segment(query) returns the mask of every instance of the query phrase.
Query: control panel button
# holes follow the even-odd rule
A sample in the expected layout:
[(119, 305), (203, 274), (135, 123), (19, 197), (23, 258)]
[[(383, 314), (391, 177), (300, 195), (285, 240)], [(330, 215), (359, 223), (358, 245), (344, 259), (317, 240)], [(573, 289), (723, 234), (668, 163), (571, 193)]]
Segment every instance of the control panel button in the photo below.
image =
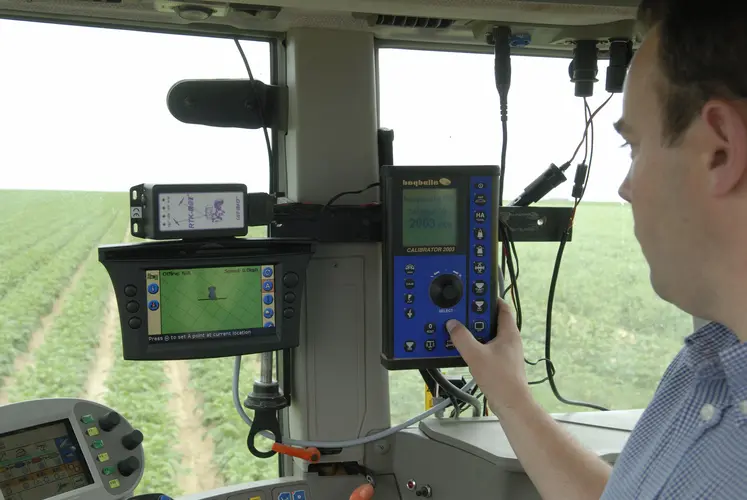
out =
[(473, 301), (472, 306), (472, 311), (479, 314), (485, 312), (486, 308), (486, 301), (481, 299)]
[(102, 474), (105, 475), (110, 475), (114, 473), (115, 472), (115, 468), (113, 467), (104, 467), (102, 470)]
[(128, 320), (128, 326), (132, 329), (137, 329), (141, 327), (142, 325), (142, 321), (139, 317), (133, 317)]
[(96, 449), (100, 449), (103, 448), (104, 445), (103, 440), (94, 440), (91, 444), (92, 448)]
[(275, 326), (273, 322), (271, 321), (269, 321), (264, 323), (264, 328), (273, 328)]
[(137, 430), (133, 430), (132, 432), (123, 436), (121, 441), (123, 446), (128, 450), (133, 450), (143, 442), (143, 435), (141, 431)]
[(102, 463), (106, 462), (109, 460), (109, 456), (108, 453), (104, 452), (103, 452), (97, 455), (97, 461), (101, 462)]
[(263, 300), (264, 304), (269, 305), (273, 303), (274, 301), (273, 295), (269, 294), (267, 294), (263, 296)]
[(108, 432), (115, 428), (121, 421), (121, 417), (116, 411), (111, 411), (99, 419), (99, 425), (103, 431)]
[(431, 322), (427, 323), (426, 322), (424, 329), (425, 333), (430, 335), (435, 334), (436, 330), (436, 324)]
[(115, 489), (120, 487), (120, 481), (117, 479), (113, 479), (108, 482), (110, 489)]
[(413, 304), (415, 299), (415, 298), (414, 294), (408, 293), (406, 293), (404, 299), (405, 303), (408, 304)]
[(473, 263), (473, 268), (474, 272), (478, 274), (482, 274), (486, 271), (486, 267), (484, 263), (480, 261)]
[(474, 220), (479, 223), (484, 223), (487, 217), (486, 212), (482, 211), (476, 211), (474, 214)]
[(154, 294), (158, 293), (159, 289), (159, 285), (156, 283), (150, 283), (147, 289), (149, 294)]
[(473, 282), (472, 290), (474, 294), (479, 295), (484, 295), (486, 292), (487, 287), (485, 282), (481, 280), (480, 280)]
[(156, 311), (159, 309), (160, 305), (159, 301), (155, 300), (151, 300), (148, 304), (148, 308), (152, 311)]
[(262, 282), (262, 287), (265, 292), (269, 292), (273, 290), (274, 286), (273, 285), (273, 281), (271, 280), (266, 280)]
[(479, 258), (480, 258), (484, 257), (485, 253), (485, 247), (482, 245), (476, 245), (474, 248), (474, 255)]
[(88, 414), (87, 415), (83, 415), (80, 420), (82, 424), (90, 424), (94, 422), (95, 420), (92, 415)]
[(409, 289), (413, 289), (415, 286), (415, 280), (410, 278), (406, 278), (408, 279), (405, 279), (405, 288)]
[(425, 344), (424, 344), (427, 351), (432, 351), (435, 349), (436, 345), (436, 341), (433, 339), (429, 339), (425, 341)]
[(283, 280), (283, 284), (288, 288), (293, 288), (297, 286), (299, 282), (299, 275), (294, 272), (289, 272), (284, 275)]
[(415, 315), (415, 312), (413, 308), (407, 308), (404, 313), (406, 318), (409, 319), (413, 319)]
[(272, 277), (273, 273), (273, 269), (269, 267), (265, 267), (262, 271), (262, 275), (266, 278), (268, 278)]
[(264, 311), (264, 317), (268, 319), (273, 317), (274, 315), (274, 310), (270, 308), (266, 308)]
[(487, 198), (485, 194), (477, 193), (479, 194), (475, 194), (474, 199), (474, 203), (477, 205), (481, 206), (486, 204), (487, 202)]
[(290, 492), (283, 492), (278, 495), (278, 500), (293, 500)]
[(117, 469), (123, 476), (127, 477), (131, 475), (139, 469), (140, 465), (140, 461), (135, 456), (131, 456), (117, 463)]
[(475, 239), (479, 240), (483, 240), (485, 237), (485, 232), (483, 228), (477, 228), (473, 230), (473, 232)]
[(486, 186), (484, 182), (478, 182), (474, 184), (475, 189), (484, 189)]
[(124, 287), (124, 294), (129, 297), (133, 297), (136, 296), (137, 292), (137, 288), (133, 285), (128, 285)]
[(293, 500), (306, 500), (306, 498), (305, 491), (301, 490), (299, 490), (293, 492)]
[(455, 345), (454, 345), (452, 340), (450, 338), (445, 341), (445, 348), (448, 350), (453, 350), (455, 349)]
[(289, 304), (295, 302), (296, 298), (296, 297), (295, 293), (291, 292), (287, 292), (284, 296), (284, 301)]
[(486, 327), (486, 325), (485, 321), (479, 320), (473, 322), (473, 331), (478, 333), (484, 331)]
[(294, 315), (295, 311), (293, 308), (289, 307), (288, 307), (283, 310), (283, 317), (286, 319), (291, 319)]
[(429, 292), (430, 297), (434, 304), (442, 308), (450, 308), (458, 304), (462, 297), (463, 291), (462, 281), (455, 274), (444, 274), (435, 278), (430, 285)]
[(415, 272), (415, 265), (413, 264), (407, 264), (405, 267), (405, 273), (408, 275), (413, 275)]
[(100, 434), (99, 429), (96, 427), (91, 427), (86, 430), (86, 434), (90, 437), (96, 436)]
[(405, 352), (413, 352), (415, 349), (416, 344), (415, 341), (409, 340), (404, 342), (404, 346)]
[(139, 308), (139, 303), (135, 301), (129, 301), (126, 305), (126, 310), (130, 313), (134, 313), (138, 312)]

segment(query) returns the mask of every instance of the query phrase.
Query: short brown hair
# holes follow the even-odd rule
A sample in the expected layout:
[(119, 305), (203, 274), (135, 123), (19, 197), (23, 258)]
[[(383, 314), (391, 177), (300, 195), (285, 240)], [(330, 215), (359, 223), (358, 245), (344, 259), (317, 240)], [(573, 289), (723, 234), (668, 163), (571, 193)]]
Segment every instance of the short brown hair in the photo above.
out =
[(707, 101), (714, 98), (733, 100), (747, 98), (747, 7), (737, 0), (712, 0), (713, 4), (709, 7), (704, 6), (704, 0), (642, 0), (638, 9), (638, 19), (645, 30), (657, 27), (660, 39), (658, 50), (660, 64), (666, 81), (661, 90), (663, 109), (664, 141), (671, 145), (676, 144), (698, 115)]

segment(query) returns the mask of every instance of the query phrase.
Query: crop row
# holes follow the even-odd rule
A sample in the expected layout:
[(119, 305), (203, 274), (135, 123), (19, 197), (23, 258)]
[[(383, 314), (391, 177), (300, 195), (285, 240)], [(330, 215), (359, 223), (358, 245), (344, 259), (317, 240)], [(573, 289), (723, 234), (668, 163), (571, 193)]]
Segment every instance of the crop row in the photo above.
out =
[[(99, 219), (94, 217), (93, 222), (76, 233), (66, 245), (58, 249), (46, 262), (31, 269), (0, 300), (0, 344), (4, 347), (0, 351), (0, 377), (6, 377), (13, 368), (13, 362), (18, 353), (25, 351), (32, 332), (40, 326), (42, 317), (50, 313), (55, 302), (70, 283), (71, 278), (84, 259), (88, 256), (95, 245), (113, 224), (114, 219), (108, 217)], [(120, 225), (116, 231), (123, 231)]]
[[(99, 228), (106, 227), (115, 215), (123, 212), (123, 206), (116, 206), (124, 198), (110, 194), (82, 193), (78, 197), (64, 196), (58, 193), (47, 194), (35, 194), (42, 201), (51, 198), (71, 198), (70, 203), (38, 203), (42, 208), (48, 205), (47, 209), (27, 210), (22, 221), (16, 223), (8, 232), (20, 236), (7, 239), (5, 243), (0, 243), (0, 252), (3, 264), (0, 268), (0, 298), (11, 292), (14, 286), (48, 262), (56, 259), (57, 253), (83, 232), (92, 236), (89, 245), (98, 243), (102, 232), (87, 233), (91, 225)], [(62, 219), (55, 218), (61, 214), (65, 214)], [(35, 195), (28, 193), (28, 198)]]
[[(232, 379), (234, 358), (221, 358), (216, 359), (194, 360), (190, 361), (190, 385), (198, 391), (203, 400), (203, 424), (211, 435), (215, 447), (214, 462), (221, 474), (224, 484), (234, 484), (243, 482), (274, 478), (278, 475), (278, 458), (260, 459), (251, 455), (245, 443), (250, 429), (237, 413), (232, 402)], [(253, 382), (259, 373), (258, 356), (245, 356), (242, 363), (240, 394), (241, 401), (251, 391)], [(259, 437), (256, 446), (260, 449), (268, 449), (267, 440), (260, 444)]]
[[(33, 354), (33, 362), (15, 377), (15, 384), (8, 389), (9, 401), (21, 401), (35, 398), (80, 397), (87, 378), (98, 376), (87, 369), (95, 355), (102, 329), (106, 310), (106, 305), (110, 297), (111, 285), (107, 272), (99, 262), (96, 249), (89, 248), (89, 255), (82, 265), (80, 278), (67, 296), (61, 298), (63, 302), (61, 311), (47, 332), (43, 343)], [(122, 225), (111, 225), (103, 239), (112, 239), (123, 234)]]

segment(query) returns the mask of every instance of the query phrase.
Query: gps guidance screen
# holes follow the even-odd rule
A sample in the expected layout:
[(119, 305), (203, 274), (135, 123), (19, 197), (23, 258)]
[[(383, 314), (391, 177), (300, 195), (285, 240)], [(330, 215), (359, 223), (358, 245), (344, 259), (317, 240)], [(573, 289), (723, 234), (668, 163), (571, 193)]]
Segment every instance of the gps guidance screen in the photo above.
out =
[(402, 242), (404, 247), (442, 246), (456, 246), (458, 238), (457, 223), (457, 190), (452, 188), (444, 189), (420, 189), (403, 189), (402, 211), (403, 215), (403, 227)]
[(190, 340), (204, 340), (270, 334), (275, 334), (274, 266), (242, 266), (214, 268), (155, 270), (146, 271), (149, 343), (155, 343)]
[(68, 421), (62, 420), (0, 435), (0, 499), (9, 500), (45, 500), (93, 484), (93, 480)]

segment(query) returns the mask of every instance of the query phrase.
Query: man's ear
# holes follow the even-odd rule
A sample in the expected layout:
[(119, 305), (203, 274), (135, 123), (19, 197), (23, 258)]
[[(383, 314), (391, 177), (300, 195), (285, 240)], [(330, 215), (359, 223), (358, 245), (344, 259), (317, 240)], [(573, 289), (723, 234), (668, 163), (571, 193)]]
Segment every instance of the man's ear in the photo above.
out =
[(708, 165), (708, 183), (711, 194), (715, 196), (724, 196), (739, 186), (742, 181), (747, 177), (747, 123), (742, 109), (738, 108), (736, 104), (719, 100), (711, 100), (704, 105), (701, 115), (706, 134), (704, 154)]

